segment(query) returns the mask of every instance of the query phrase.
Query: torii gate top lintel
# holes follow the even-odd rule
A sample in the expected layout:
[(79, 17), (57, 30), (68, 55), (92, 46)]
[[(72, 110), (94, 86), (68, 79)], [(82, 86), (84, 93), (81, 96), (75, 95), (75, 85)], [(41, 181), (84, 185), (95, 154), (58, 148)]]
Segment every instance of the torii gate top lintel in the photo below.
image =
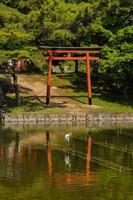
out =
[(49, 104), (50, 98), (51, 77), (52, 61), (57, 60), (77, 60), (86, 61), (86, 69), (87, 79), (88, 97), (88, 104), (91, 105), (92, 105), (91, 88), (91, 84), (90, 67), (90, 61), (94, 61), (99, 59), (99, 54), (102, 47), (56, 47), (44, 46), (40, 46), (39, 49), (43, 51), (47, 51), (47, 55), (44, 55), (45, 57), (48, 61), (48, 72), (47, 87), (46, 100), (46, 104)]

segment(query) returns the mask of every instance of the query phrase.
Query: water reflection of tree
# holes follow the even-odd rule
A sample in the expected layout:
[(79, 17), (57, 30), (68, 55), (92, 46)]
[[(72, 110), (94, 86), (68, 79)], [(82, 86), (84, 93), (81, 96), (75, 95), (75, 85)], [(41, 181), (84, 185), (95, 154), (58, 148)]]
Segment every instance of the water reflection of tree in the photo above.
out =
[[(36, 146), (26, 145), (23, 142), (23, 138), (20, 133), (16, 133), (16, 135), (14, 139), (8, 145), (4, 146), (4, 154), (3, 151), (3, 147), (1, 144), (0, 149), (0, 158), (2, 158), (1, 163), (2, 164), (0, 168), (2, 169), (3, 177), (5, 177), (5, 182), (7, 177), (7, 179), (16, 179), (16, 181), (28, 181), (26, 177), (28, 171), (28, 176), (32, 176), (32, 179), (37, 177), (34, 177), (34, 170), (38, 170), (39, 174), (43, 172), (45, 175), (43, 176), (48, 176), (50, 181), (54, 182), (58, 182), (58, 178), (64, 181), (57, 184), (68, 184), (73, 183), (78, 180), (79, 182), (79, 176), (81, 180), (82, 178), (82, 184), (86, 184), (85, 178), (86, 176), (84, 172), (82, 173), (75, 172), (71, 173), (67, 172), (62, 172), (65, 170), (58, 171), (55, 176), (55, 173), (52, 172), (57, 168), (56, 163), (59, 162), (61, 161), (57, 159), (55, 163), (54, 155), (59, 154), (63, 154), (63, 152), (64, 151), (60, 152), (61, 148), (56, 150), (56, 154), (54, 150), (50, 143), (50, 134), (47, 130), (46, 133), (46, 150), (45, 147), (45, 142), (43, 148), (37, 148)], [(66, 152), (66, 156), (70, 156), (70, 152)], [(45, 155), (47, 159), (46, 161), (45, 159)], [(69, 182), (67, 182), (68, 180), (68, 176), (69, 178)], [(54, 158), (54, 164), (53, 162), (52, 158), (53, 160)], [(60, 162), (63, 163), (63, 160)], [(48, 174), (45, 173), (48, 172)]]
[[(72, 184), (76, 183), (80, 183), (84, 185), (89, 183), (90, 184), (94, 183), (97, 179), (97, 173), (91, 171), (91, 158), (97, 157), (105, 160), (105, 158), (112, 161), (115, 154), (115, 151), (112, 149), (110, 149), (109, 140), (106, 136), (107, 142), (105, 146), (99, 146), (104, 145), (105, 137), (102, 135), (97, 135), (102, 143), (97, 143), (96, 135), (94, 134), (85, 136), (87, 137), (79, 144), (82, 146), (81, 151), (84, 150), (82, 155), (86, 155), (86, 159), (84, 161), (80, 157), (79, 159), (82, 164), (82, 168), (86, 166), (86, 172), (80, 172), (79, 174), (78, 168), (75, 170), (73, 163), (73, 160), (77, 160), (79, 154), (74, 153), (75, 148), (76, 150), (80, 147), (78, 142), (81, 142), (76, 138), (72, 137), (71, 143), (70, 147), (66, 153), (66, 156), (69, 155), (69, 160), (68, 164), (70, 163), (72, 170), (66, 170), (64, 160), (63, 143), (61, 139), (60, 145), (54, 146), (51, 142), (51, 133), (48, 131), (46, 131), (46, 135), (42, 134), (40, 140), (38, 141), (38, 134), (33, 136), (36, 138), (37, 143), (33, 145), (26, 143), (25, 138), (22, 137), (20, 133), (16, 133), (16, 135), (10, 138), (7, 134), (7, 141), (4, 135), (0, 135), (1, 142), (0, 143), (0, 163), (1, 177), (5, 177), (6, 182), (6, 178), (15, 179), (15, 177), (18, 181), (28, 183), (32, 180), (37, 178), (35, 174), (35, 170), (37, 172), (37, 176), (44, 176), (47, 181), (47, 177), (50, 185), (57, 183), (58, 186), (66, 185), (70, 186)], [(132, 160), (130, 156), (125, 155), (125, 152), (120, 152), (118, 161), (118, 155), (116, 155), (118, 164), (120, 165), (126, 165), (126, 161), (128, 166), (132, 164), (131, 160)], [(33, 137), (32, 133), (28, 140)], [(3, 142), (1, 141), (3, 136)], [(39, 141), (42, 143), (39, 145)], [(76, 149), (76, 143), (78, 148)], [(93, 136), (93, 141), (91, 140)]]

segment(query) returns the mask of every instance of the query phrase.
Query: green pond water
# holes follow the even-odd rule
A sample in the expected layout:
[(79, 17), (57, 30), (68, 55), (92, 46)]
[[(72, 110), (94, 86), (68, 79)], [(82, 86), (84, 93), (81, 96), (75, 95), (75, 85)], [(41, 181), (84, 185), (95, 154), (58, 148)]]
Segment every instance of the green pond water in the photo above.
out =
[[(133, 200), (133, 128), (100, 128), (64, 127), (44, 128), (46, 127), (38, 128), (9, 128), (1, 127), (0, 130), (0, 200)], [(68, 138), (66, 136), (67, 132), (71, 132)]]

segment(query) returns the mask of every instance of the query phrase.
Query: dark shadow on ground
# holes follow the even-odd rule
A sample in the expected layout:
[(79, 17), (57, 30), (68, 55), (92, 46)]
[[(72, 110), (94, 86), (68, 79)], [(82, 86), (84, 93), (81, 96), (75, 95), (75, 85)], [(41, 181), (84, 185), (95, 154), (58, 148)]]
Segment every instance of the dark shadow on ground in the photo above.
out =
[(28, 94), (29, 92), (33, 91), (33, 90), (26, 87), (21, 87), (23, 86), (19, 85), (19, 92), (22, 93)]
[[(30, 97), (26, 99), (25, 98), (21, 99), (21, 105), (19, 107), (21, 108), (22, 107), (25, 112), (29, 112), (40, 111), (43, 109), (48, 108), (63, 108), (67, 107), (65, 106), (61, 103), (51, 103), (48, 105), (46, 105), (46, 103), (39, 99), (39, 96), (37, 99), (33, 97), (31, 99)], [(10, 109), (15, 108), (16, 108), (16, 104), (15, 99), (14, 97), (8, 97), (6, 98), (7, 100), (7, 105), (8, 105), (6, 109), (6, 111), (10, 112)], [(44, 97), (43, 97), (44, 99), (46, 98)]]
[[(129, 95), (129, 97), (125, 99), (123, 96), (123, 92), (117, 89), (110, 86), (108, 86), (112, 84), (107, 84), (107, 82), (104, 82), (104, 80), (97, 77), (92, 76), (92, 89), (93, 97), (96, 97), (100, 99), (108, 102), (117, 103), (123, 105), (133, 106), (133, 95)], [(64, 89), (62, 88), (68, 89), (68, 88), (73, 90), (73, 91), (78, 94), (74, 97), (71, 98), (73, 98), (76, 100), (77, 100), (77, 96), (81, 97), (80, 96), (79, 92), (86, 92), (86, 96), (87, 94), (87, 88), (86, 73), (79, 72), (77, 73), (70, 73), (61, 75), (55, 75), (60, 79), (70, 80), (71, 86), (68, 85), (58, 86), (59, 88)], [(110, 83), (110, 80), (109, 81)]]
[[(83, 104), (85, 104), (87, 103), (88, 105), (87, 101), (88, 103), (88, 96), (86, 95), (74, 95), (76, 96), (70, 95), (64, 95), (62, 96), (51, 96), (52, 99), (57, 98), (55, 99), (60, 98), (58, 99), (64, 98), (62, 99), (67, 98), (65, 99), (69, 98)], [(82, 99), (82, 98), (86, 98), (86, 103), (85, 103), (84, 102)], [(67, 99), (66, 102), (67, 104)], [(63, 101), (62, 103), (64, 103)]]
[[(81, 103), (84, 104), (84, 103), (81, 98), (86, 98), (86, 103), (88, 99), (89, 98), (85, 95), (74, 96), (72, 95), (63, 95), (59, 96), (56, 95), (52, 96), (54, 95), (50, 96), (50, 100), (49, 107), (67, 107), (64, 105), (68, 103), (68, 100), (67, 99), (71, 99)], [(40, 101), (40, 103), (45, 105), (46, 101), (46, 96), (26, 96), (28, 97), (23, 97), (23, 101), (28, 102), (28, 101), (30, 102), (35, 100), (39, 103)], [(62, 103), (54, 103), (54, 99), (62, 99), (64, 100), (65, 97), (66, 99), (64, 102), (63, 100)], [(52, 99), (52, 104), (51, 102)]]

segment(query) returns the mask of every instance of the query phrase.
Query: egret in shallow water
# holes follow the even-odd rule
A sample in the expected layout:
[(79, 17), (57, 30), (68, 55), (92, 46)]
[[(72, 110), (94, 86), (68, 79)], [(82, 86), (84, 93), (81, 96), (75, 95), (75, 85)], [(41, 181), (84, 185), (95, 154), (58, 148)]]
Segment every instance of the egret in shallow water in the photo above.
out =
[(68, 142), (70, 141), (71, 133), (66, 133), (65, 136), (65, 141)]

